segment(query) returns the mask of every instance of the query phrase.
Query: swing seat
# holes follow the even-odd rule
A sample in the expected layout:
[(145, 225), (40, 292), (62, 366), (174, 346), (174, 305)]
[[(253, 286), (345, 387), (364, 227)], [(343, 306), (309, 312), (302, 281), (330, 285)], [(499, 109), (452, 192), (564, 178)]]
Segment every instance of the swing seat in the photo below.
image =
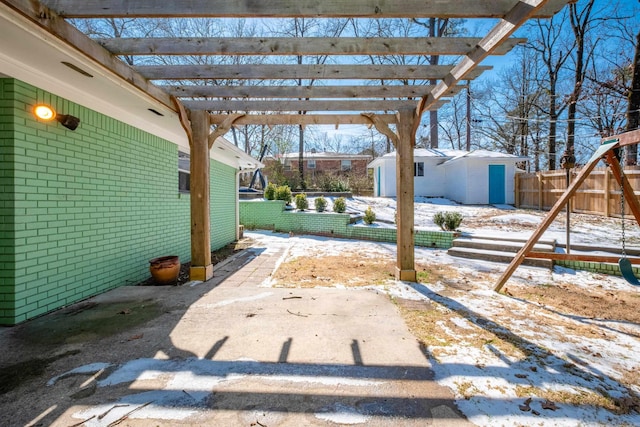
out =
[(618, 262), (620, 269), (622, 275), (628, 283), (634, 286), (640, 286), (640, 281), (636, 277), (633, 270), (631, 262), (628, 258), (620, 258)]

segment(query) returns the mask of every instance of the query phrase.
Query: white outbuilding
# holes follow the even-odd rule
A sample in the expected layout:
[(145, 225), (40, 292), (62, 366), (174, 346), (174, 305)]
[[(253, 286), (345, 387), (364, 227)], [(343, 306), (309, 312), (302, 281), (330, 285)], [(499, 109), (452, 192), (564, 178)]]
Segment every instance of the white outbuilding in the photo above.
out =
[[(414, 149), (414, 192), (416, 196), (447, 198), (463, 204), (511, 204), (515, 203), (514, 190), (515, 175), (519, 170), (516, 166), (530, 160), (526, 157), (485, 150), (466, 151), (446, 149)], [(374, 195), (380, 197), (396, 197), (396, 153), (392, 152), (376, 159), (369, 163), (368, 168), (373, 169), (374, 185)]]

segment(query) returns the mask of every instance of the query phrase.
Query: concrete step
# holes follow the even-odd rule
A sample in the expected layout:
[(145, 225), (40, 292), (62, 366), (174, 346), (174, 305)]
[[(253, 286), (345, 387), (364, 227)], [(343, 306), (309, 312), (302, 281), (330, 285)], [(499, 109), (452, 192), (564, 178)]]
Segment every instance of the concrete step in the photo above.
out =
[[(525, 241), (507, 240), (500, 240), (472, 237), (460, 237), (453, 240), (453, 247), (460, 248), (476, 249), (514, 253), (516, 253), (525, 245)], [(533, 250), (543, 252), (555, 252), (555, 246), (554, 242), (539, 242), (534, 245)]]
[[(503, 235), (497, 236), (489, 234), (471, 233), (465, 233), (459, 238), (468, 238), (486, 240), (496, 241), (517, 242), (521, 243), (523, 246), (529, 240), (528, 238), (518, 237), (510, 237), (507, 235)], [(556, 247), (557, 243), (555, 239), (541, 239), (536, 243), (552, 245)]]
[[(457, 247), (454, 246), (446, 252), (451, 256), (472, 259), (483, 260), (493, 262), (510, 263), (513, 259), (515, 252), (508, 252), (484, 249)], [(525, 258), (522, 264), (528, 266), (541, 267), (550, 269), (554, 266), (552, 260), (541, 259)]]

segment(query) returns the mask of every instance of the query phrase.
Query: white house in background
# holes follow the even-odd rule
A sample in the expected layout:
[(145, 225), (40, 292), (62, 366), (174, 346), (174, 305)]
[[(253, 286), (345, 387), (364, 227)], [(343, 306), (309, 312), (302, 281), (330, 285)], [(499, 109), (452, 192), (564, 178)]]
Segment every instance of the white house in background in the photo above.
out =
[[(414, 149), (414, 192), (416, 196), (447, 198), (463, 204), (514, 204), (514, 177), (517, 172), (516, 164), (527, 161), (527, 157), (518, 156), (485, 150), (466, 151), (445, 149)], [(396, 153), (392, 152), (376, 159), (369, 163), (368, 168), (373, 169), (374, 183), (374, 195), (380, 197), (396, 197)]]

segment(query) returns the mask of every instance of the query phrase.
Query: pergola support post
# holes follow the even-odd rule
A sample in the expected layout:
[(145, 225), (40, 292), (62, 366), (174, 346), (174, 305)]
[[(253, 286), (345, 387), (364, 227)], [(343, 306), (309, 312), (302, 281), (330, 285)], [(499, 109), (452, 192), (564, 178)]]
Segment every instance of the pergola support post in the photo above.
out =
[(417, 276), (415, 268), (414, 239), (414, 151), (415, 141), (414, 122), (417, 116), (414, 109), (404, 109), (399, 111), (398, 130), (398, 140), (396, 148), (396, 175), (397, 217), (397, 260), (395, 276), (397, 280), (413, 282), (417, 282)]
[(213, 266), (211, 261), (210, 214), (210, 162), (209, 145), (210, 121), (208, 112), (200, 110), (190, 112), (192, 135), (190, 159), (190, 189), (191, 227), (191, 257), (190, 280), (206, 281), (213, 277)]

